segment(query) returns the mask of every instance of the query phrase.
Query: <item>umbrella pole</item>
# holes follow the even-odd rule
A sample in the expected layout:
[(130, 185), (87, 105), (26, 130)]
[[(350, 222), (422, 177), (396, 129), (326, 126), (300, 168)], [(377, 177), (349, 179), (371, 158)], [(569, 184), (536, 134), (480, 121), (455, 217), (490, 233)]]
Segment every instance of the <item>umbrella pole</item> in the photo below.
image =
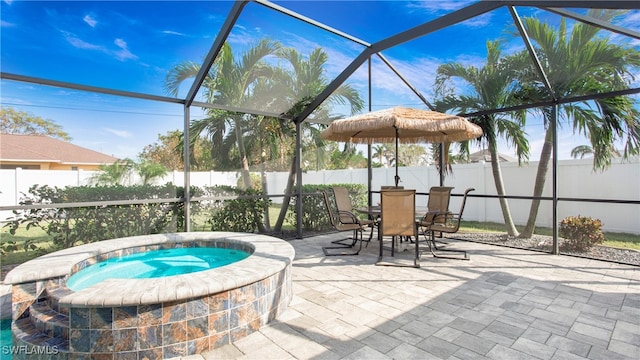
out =
[(395, 177), (394, 177), (396, 189), (398, 187), (400, 180), (400, 178), (398, 174), (398, 146), (399, 136), (398, 129), (394, 124), (395, 132)]

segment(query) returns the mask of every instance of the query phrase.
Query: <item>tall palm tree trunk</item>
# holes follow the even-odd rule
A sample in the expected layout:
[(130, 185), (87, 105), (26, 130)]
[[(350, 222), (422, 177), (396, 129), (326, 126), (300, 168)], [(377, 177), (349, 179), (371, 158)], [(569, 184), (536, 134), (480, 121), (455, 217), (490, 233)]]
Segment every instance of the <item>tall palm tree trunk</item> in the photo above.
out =
[(263, 198), (264, 204), (264, 212), (263, 216), (264, 220), (264, 225), (266, 230), (270, 230), (271, 226), (270, 224), (269, 211), (268, 183), (267, 179), (266, 168), (265, 161), (266, 163), (265, 152), (263, 148), (261, 155), (261, 181)]
[(251, 182), (249, 169), (245, 146), (244, 144), (243, 133), (240, 121), (242, 121), (238, 118), (235, 119), (235, 124), (236, 140), (238, 148), (239, 155), (241, 159), (241, 175), (245, 189), (251, 189)]
[(495, 141), (489, 141), (488, 144), (491, 160), (491, 164), (492, 172), (497, 193), (500, 196), (499, 201), (508, 235), (513, 236), (519, 236), (518, 231), (514, 224), (507, 198), (502, 197), (507, 193), (505, 192), (503, 178), (497, 152), (497, 146)]
[[(241, 118), (236, 118), (236, 123), (235, 128), (236, 134), (236, 138), (239, 154), (242, 164), (241, 175), (245, 189), (251, 189), (252, 187), (248, 163), (245, 146), (244, 144), (243, 133), (240, 122)], [(256, 219), (257, 226), (260, 233), (265, 233), (266, 231), (263, 221), (260, 219)]]
[[(545, 136), (545, 141), (543, 145), (539, 162), (534, 186), (533, 197), (540, 197), (543, 191), (548, 171), (549, 164), (551, 157), (553, 144), (552, 143), (552, 128), (547, 128)], [(532, 237), (535, 228), (535, 224), (539, 209), (540, 203), (540, 199), (533, 199), (531, 204), (529, 216), (525, 227), (520, 235), (521, 238), (528, 238)]]
[(285, 195), (282, 204), (278, 218), (274, 227), (274, 232), (280, 232), (288, 209), (291, 197), (291, 193), (295, 182), (297, 155), (293, 155), (289, 174), (285, 191)]

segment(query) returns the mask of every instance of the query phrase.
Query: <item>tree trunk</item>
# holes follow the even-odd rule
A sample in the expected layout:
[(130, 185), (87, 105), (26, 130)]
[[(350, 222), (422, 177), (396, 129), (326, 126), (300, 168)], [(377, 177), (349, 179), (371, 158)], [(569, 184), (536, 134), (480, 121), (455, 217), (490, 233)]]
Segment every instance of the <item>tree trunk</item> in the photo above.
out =
[(271, 226), (270, 225), (268, 195), (268, 185), (266, 172), (265, 159), (264, 150), (262, 154), (261, 165), (261, 176), (262, 192), (264, 196), (263, 200), (265, 204), (264, 207), (264, 223), (265, 229), (269, 230)]
[[(550, 128), (546, 130), (545, 139), (541, 154), (536, 176), (534, 188), (533, 197), (541, 197), (544, 187), (548, 170), (548, 166), (551, 158), (553, 144), (551, 139), (552, 135), (552, 129)], [(525, 227), (520, 235), (521, 238), (531, 238), (535, 229), (535, 224), (537, 217), (540, 204), (540, 199), (533, 199), (531, 205), (529, 216)]]
[[(244, 141), (243, 134), (240, 122), (241, 120), (240, 118), (236, 118), (235, 131), (236, 129), (236, 137), (239, 154), (242, 164), (241, 175), (245, 189), (251, 189), (252, 187), (247, 157), (246, 156), (246, 150), (244, 145)], [(266, 231), (263, 221), (256, 221), (259, 233), (265, 233)]]
[(245, 189), (251, 189), (251, 182), (249, 169), (248, 162), (246, 155), (246, 150), (244, 144), (243, 134), (241, 126), (241, 119), (236, 117), (235, 121), (236, 141), (237, 143), (239, 155), (241, 159), (241, 175)]
[(285, 194), (277, 221), (274, 227), (274, 232), (280, 232), (288, 209), (291, 197), (291, 192), (295, 183), (295, 172), (297, 157), (294, 155), (291, 162), (291, 166), (285, 191)]
[[(491, 164), (492, 172), (497, 193), (500, 197), (505, 195), (504, 183), (499, 160), (497, 153), (497, 147), (494, 141), (489, 141), (488, 145), (491, 158)], [(518, 231), (514, 225), (512, 216), (510, 212), (510, 208), (507, 199), (501, 197), (499, 201), (508, 235), (513, 236), (519, 236)]]

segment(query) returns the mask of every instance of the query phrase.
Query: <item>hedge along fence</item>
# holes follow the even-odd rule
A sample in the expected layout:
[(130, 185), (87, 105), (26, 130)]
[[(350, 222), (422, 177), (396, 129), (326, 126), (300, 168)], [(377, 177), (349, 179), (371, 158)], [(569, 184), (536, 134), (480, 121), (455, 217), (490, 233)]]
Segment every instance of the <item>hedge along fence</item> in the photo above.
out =
[[(175, 203), (161, 203), (114, 205), (104, 205), (68, 208), (56, 208), (13, 210), (14, 215), (6, 225), (13, 235), (20, 226), (41, 228), (50, 236), (57, 247), (61, 248), (108, 239), (140, 235), (177, 231), (184, 228), (184, 204), (179, 202)], [(168, 184), (163, 186), (147, 185), (121, 186), (86, 186), (62, 188), (36, 185), (32, 186), (20, 201), (20, 205), (45, 204), (57, 204), (83, 202), (176, 198), (184, 197), (184, 189)]]
[(211, 226), (211, 231), (253, 232), (264, 230), (263, 219), (264, 210), (268, 208), (271, 201), (262, 197), (262, 192), (252, 189), (241, 189), (230, 186), (219, 186), (215, 187), (206, 187), (205, 191), (209, 197), (236, 197), (231, 199), (208, 201), (202, 206), (210, 211), (208, 222)]
[[(27, 229), (34, 227), (43, 229), (52, 239), (56, 248), (62, 248), (109, 239), (140, 235), (180, 231), (185, 229), (184, 202), (158, 202), (158, 203), (115, 205), (102, 205), (73, 208), (55, 208), (15, 210), (14, 215), (6, 225), (14, 235), (21, 226)], [(200, 202), (191, 202), (192, 214), (204, 214), (207, 222), (211, 226), (211, 230), (240, 232), (258, 232), (264, 230), (263, 215), (270, 202), (261, 196), (261, 192), (256, 190), (243, 190), (230, 186), (218, 186), (214, 187), (191, 187), (191, 195), (200, 197), (223, 198), (222, 200), (208, 200)], [(86, 202), (184, 198), (184, 188), (167, 184), (160, 186), (156, 185), (112, 186), (84, 186), (59, 188), (46, 185), (33, 185), (20, 201), (20, 205), (77, 203)], [(322, 197), (316, 193), (320, 190), (327, 190), (332, 186), (344, 186), (348, 188), (355, 208), (366, 205), (366, 189), (364, 185), (344, 184), (333, 185), (304, 185), (303, 190), (304, 195), (303, 210), (303, 228), (308, 231), (323, 231), (329, 227), (329, 217)], [(291, 204), (293, 211), (288, 214), (295, 225), (295, 197)]]

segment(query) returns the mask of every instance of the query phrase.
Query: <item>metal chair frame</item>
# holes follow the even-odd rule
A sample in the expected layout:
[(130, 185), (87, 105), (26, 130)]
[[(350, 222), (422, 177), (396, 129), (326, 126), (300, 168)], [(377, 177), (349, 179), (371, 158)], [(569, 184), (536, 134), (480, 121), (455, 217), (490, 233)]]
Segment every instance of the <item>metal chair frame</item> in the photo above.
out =
[[(461, 206), (458, 213), (453, 213), (448, 210), (451, 190), (454, 188), (448, 187), (431, 187), (429, 194), (428, 211), (417, 223), (418, 232), (423, 235), (431, 253), (434, 257), (465, 260), (470, 260), (468, 253), (462, 250), (438, 248), (435, 237), (436, 232), (440, 233), (440, 238), (445, 233), (456, 233), (459, 229), (462, 220), (462, 216), (466, 203), (468, 193), (475, 190), (474, 188), (469, 188), (465, 190)], [(431, 200), (432, 194), (438, 194), (441, 196), (446, 196), (446, 199), (434, 199), (433, 204), (438, 204), (438, 209), (433, 210), (429, 205), (433, 206)], [(441, 252), (458, 254), (462, 257), (450, 256), (441, 254)]]
[[(322, 248), (325, 256), (341, 256), (358, 255), (362, 248), (363, 242), (367, 242), (367, 247), (373, 236), (373, 221), (358, 218), (352, 211), (350, 200), (340, 199), (341, 196), (348, 196), (348, 191), (344, 188), (332, 188), (336, 205), (337, 212), (333, 212), (333, 205), (327, 191), (321, 191), (323, 195), (325, 205), (327, 209), (331, 225), (338, 231), (342, 232), (347, 231), (353, 231), (352, 237), (331, 241), (336, 246), (327, 246)], [(371, 227), (371, 232), (368, 241), (364, 239), (363, 233), (366, 227)], [(360, 246), (354, 251), (346, 251), (353, 248), (359, 240)], [(335, 253), (331, 250), (341, 250)], [(342, 210), (340, 205), (343, 206)]]

